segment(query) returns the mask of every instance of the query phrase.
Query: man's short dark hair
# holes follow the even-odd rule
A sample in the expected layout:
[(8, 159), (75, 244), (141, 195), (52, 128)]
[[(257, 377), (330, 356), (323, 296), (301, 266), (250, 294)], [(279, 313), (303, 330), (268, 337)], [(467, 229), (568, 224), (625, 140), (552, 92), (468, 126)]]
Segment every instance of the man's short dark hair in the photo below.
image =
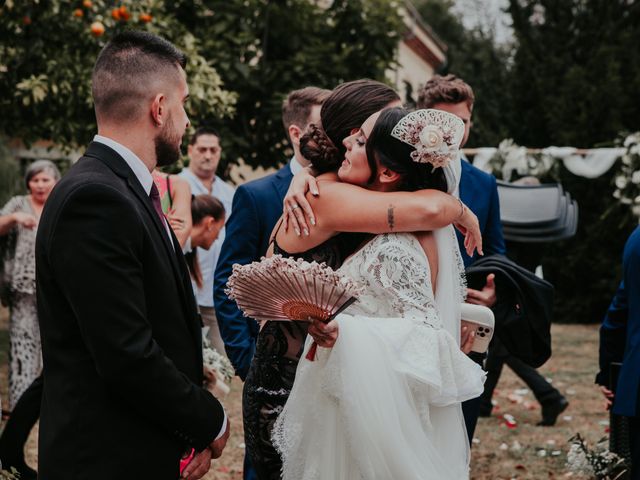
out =
[(195, 145), (199, 137), (203, 135), (212, 135), (220, 139), (220, 135), (216, 129), (210, 126), (202, 126), (197, 129), (191, 138), (189, 142), (190, 145)]
[(119, 121), (126, 121), (139, 116), (145, 99), (154, 94), (150, 84), (159, 79), (178, 78), (180, 67), (185, 68), (186, 62), (186, 55), (164, 38), (142, 31), (129, 30), (115, 35), (101, 51), (96, 61), (92, 76), (92, 93), (98, 122), (101, 118)]
[(331, 93), (331, 91), (316, 87), (311, 86), (293, 91), (285, 98), (282, 108), (282, 117), (283, 125), (288, 138), (288, 130), (290, 125), (296, 125), (302, 129), (306, 127), (308, 123), (312, 108), (317, 105), (321, 105), (324, 101)]
[(462, 79), (452, 74), (444, 76), (437, 75), (430, 79), (419, 92), (417, 104), (417, 108), (430, 108), (439, 103), (455, 104), (465, 102), (471, 111), (475, 100), (474, 94), (472, 88)]

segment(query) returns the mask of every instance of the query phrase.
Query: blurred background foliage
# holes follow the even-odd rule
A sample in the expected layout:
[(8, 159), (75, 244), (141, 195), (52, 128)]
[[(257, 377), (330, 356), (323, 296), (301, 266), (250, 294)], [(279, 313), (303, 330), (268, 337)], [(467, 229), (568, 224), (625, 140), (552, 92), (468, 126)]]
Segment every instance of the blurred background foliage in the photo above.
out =
[[(98, 51), (114, 33), (127, 28), (141, 28), (163, 35), (189, 53), (190, 114), (193, 125), (210, 124), (220, 130), (224, 153), (221, 169), (240, 160), (251, 166), (278, 167), (291, 155), (280, 120), (281, 101), (289, 91), (309, 85), (331, 88), (343, 81), (365, 77), (384, 80), (386, 70), (393, 67), (398, 42), (404, 30), (398, 11), (398, 0), (143, 0), (139, 1), (85, 0), (6, 0), (0, 12), (0, 130), (7, 138), (49, 139), (66, 148), (77, 148), (87, 143), (96, 131), (90, 96), (90, 73)], [(448, 47), (447, 62), (439, 73), (456, 73), (473, 86), (476, 96), (473, 127), (468, 147), (497, 146), (505, 137), (527, 147), (570, 146), (585, 148), (612, 146), (622, 135), (639, 129), (640, 43), (640, 3), (636, 0), (509, 0), (506, 13), (512, 22), (513, 36), (500, 44), (491, 28), (465, 26), (453, 0), (414, 0), (415, 7)], [(514, 255), (534, 255), (540, 257), (547, 278), (557, 286), (556, 320), (568, 322), (599, 322), (618, 282), (622, 246), (638, 219), (612, 198), (614, 177), (620, 166), (616, 166), (608, 173), (594, 180), (574, 176), (561, 166), (549, 181), (559, 180), (580, 204), (580, 222), (577, 236), (562, 243), (538, 246), (511, 246)], [(11, 187), (11, 163), (0, 149), (1, 194)]]
[[(510, 0), (507, 12), (512, 21), (513, 38), (509, 43), (498, 44), (491, 29), (465, 28), (452, 0), (420, 0), (416, 5), (423, 17), (449, 46), (448, 61), (440, 73), (455, 73), (472, 85), (476, 98), (473, 119), (474, 124), (467, 147), (497, 146), (503, 138), (513, 138), (517, 144), (529, 147), (566, 146), (589, 148), (612, 146), (625, 135), (640, 128), (640, 104), (638, 94), (640, 81), (640, 2), (621, 0)], [(613, 180), (620, 166), (619, 161), (608, 173), (594, 180), (575, 176), (562, 166), (554, 169), (555, 175), (541, 178), (543, 182), (559, 181), (579, 204), (579, 224), (576, 236), (566, 241), (550, 244), (508, 244), (509, 254), (517, 259), (540, 259), (546, 278), (556, 286), (555, 320), (562, 322), (600, 322), (620, 279), (621, 258), (625, 240), (639, 222), (627, 206), (620, 205), (613, 197)]]
[(190, 59), (187, 71), (190, 89), (189, 115), (193, 125), (211, 124), (221, 131), (224, 153), (222, 171), (227, 163), (242, 160), (252, 166), (275, 166), (286, 162), (290, 153), (280, 118), (282, 100), (289, 91), (309, 85), (331, 88), (342, 81), (363, 77), (383, 80), (386, 69), (392, 65), (401, 30), (398, 3), (387, 0), (337, 0), (329, 3), (306, 0), (269, 1), (265, 0), (151, 0), (135, 1), (81, 0), (36, 0), (17, 2), (9, 0), (0, 11), (0, 97), (0, 130), (9, 136), (21, 138), (27, 143), (39, 139), (50, 139), (63, 147), (74, 148), (86, 144), (96, 130), (90, 93), (90, 75), (97, 54), (113, 34), (127, 28), (143, 29), (163, 35), (184, 50)]

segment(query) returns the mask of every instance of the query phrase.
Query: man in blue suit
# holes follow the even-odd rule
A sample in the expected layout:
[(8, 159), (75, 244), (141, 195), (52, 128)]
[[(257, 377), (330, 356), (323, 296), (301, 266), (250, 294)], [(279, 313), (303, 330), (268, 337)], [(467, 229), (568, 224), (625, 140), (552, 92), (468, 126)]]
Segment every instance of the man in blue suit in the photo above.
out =
[[(600, 369), (595, 382), (602, 386), (602, 390), (607, 398), (609, 407), (613, 401), (613, 414), (629, 417), (632, 468), (631, 480), (640, 480), (640, 227), (636, 227), (626, 243), (623, 255), (623, 278), (604, 319), (600, 331)], [(615, 393), (610, 390), (610, 366), (612, 362), (621, 362), (622, 366), (616, 384)]]
[[(226, 234), (217, 265), (214, 280), (214, 304), (222, 338), (224, 342), (227, 355), (234, 367), (237, 375), (244, 381), (248, 372), (255, 349), (256, 340), (259, 329), (256, 321), (243, 316), (236, 303), (228, 298), (224, 291), (234, 263), (247, 264), (258, 260), (266, 253), (272, 231), (283, 210), (283, 200), (294, 174), (309, 164), (299, 151), (299, 140), (307, 126), (312, 123), (320, 124), (320, 107), (330, 91), (314, 87), (307, 87), (290, 93), (283, 103), (283, 123), (294, 151), (291, 161), (277, 172), (268, 176), (242, 185), (237, 189), (233, 198), (232, 213), (226, 224)], [(245, 479), (256, 477), (248, 467), (248, 455), (245, 455)]]
[[(484, 255), (500, 254), (507, 255), (502, 230), (497, 185), (495, 177), (475, 167), (464, 158), (458, 160), (458, 167), (461, 173), (459, 189), (455, 193), (478, 217), (483, 238)], [(486, 366), (489, 371), (483, 396), (463, 403), (463, 411), (470, 443), (472, 440), (482, 403), (488, 404), (488, 411), (483, 412), (486, 417), (490, 414), (493, 389), (497, 383), (504, 363), (508, 364), (530, 387), (542, 405), (543, 417), (541, 424), (553, 424), (560, 412), (566, 408), (567, 403), (563, 396), (542, 377), (536, 370), (505, 352), (497, 356), (490, 355)], [(453, 74), (443, 76), (436, 75), (428, 81), (419, 93), (418, 108), (433, 108), (455, 114), (462, 119), (465, 126), (465, 134), (461, 143), (462, 148), (467, 142), (472, 124), (472, 114), (475, 97), (472, 88), (465, 82)], [(496, 303), (496, 293), (493, 274), (489, 274), (483, 290), (468, 289), (467, 302), (486, 306), (490, 308)], [(463, 245), (463, 237), (457, 232), (462, 256), (466, 269), (478, 259), (477, 251), (471, 258), (467, 255)], [(484, 355), (471, 352), (470, 357), (480, 364), (484, 361)], [(463, 322), (463, 334), (466, 327)]]

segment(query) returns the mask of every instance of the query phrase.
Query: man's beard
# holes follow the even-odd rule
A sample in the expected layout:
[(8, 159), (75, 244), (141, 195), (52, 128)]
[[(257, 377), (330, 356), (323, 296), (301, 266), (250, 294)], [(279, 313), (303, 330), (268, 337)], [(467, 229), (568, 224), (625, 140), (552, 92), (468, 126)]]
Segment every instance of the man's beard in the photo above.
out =
[(159, 134), (154, 140), (157, 165), (159, 167), (170, 165), (178, 161), (180, 157), (180, 136), (176, 133), (172, 127), (171, 119), (169, 118), (166, 124), (162, 129)]

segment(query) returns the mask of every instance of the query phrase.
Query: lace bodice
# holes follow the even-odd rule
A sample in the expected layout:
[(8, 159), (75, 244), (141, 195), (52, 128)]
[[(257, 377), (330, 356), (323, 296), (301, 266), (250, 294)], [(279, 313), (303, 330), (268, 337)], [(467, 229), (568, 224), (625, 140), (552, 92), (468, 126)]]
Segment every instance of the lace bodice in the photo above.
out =
[[(338, 340), (331, 349), (319, 348), (314, 362), (303, 358), (299, 364), (290, 397), (274, 425), (272, 436), (275, 445), (284, 460), (282, 474), (284, 480), (347, 480), (357, 479), (468, 480), (469, 448), (460, 403), (482, 394), (484, 377), (480, 367), (461, 352), (451, 325), (461, 323), (455, 308), (460, 305), (462, 285), (461, 265), (453, 229), (445, 228), (434, 232), (438, 253), (437, 295), (433, 294), (429, 262), (418, 239), (412, 234), (379, 234), (345, 261), (338, 272), (364, 286), (357, 302), (335, 318), (339, 326)], [(305, 348), (308, 353), (312, 343), (309, 338)]]
[(415, 318), (437, 328), (442, 327), (434, 298), (429, 263), (420, 243), (414, 235), (406, 233), (391, 233), (378, 235), (343, 263), (340, 272), (362, 284), (365, 290), (356, 303), (350, 307), (346, 313), (380, 317), (406, 317)]

